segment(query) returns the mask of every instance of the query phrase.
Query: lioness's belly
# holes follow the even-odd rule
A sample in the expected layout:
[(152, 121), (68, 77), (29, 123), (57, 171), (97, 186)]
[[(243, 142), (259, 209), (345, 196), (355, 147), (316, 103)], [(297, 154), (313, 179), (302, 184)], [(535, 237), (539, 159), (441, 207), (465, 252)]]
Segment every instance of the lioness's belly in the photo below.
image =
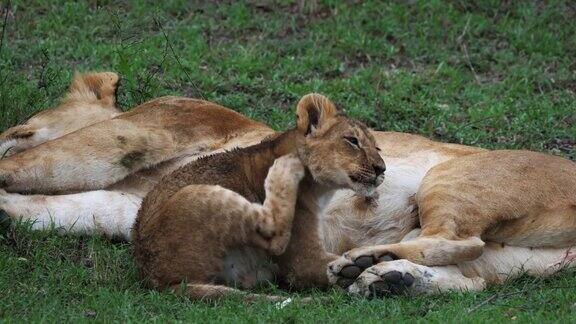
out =
[(323, 214), (321, 227), (325, 248), (332, 253), (339, 254), (356, 247), (400, 242), (406, 234), (418, 226), (418, 211), (414, 197), (426, 173), (434, 166), (450, 158), (432, 151), (423, 151), (400, 157), (385, 157), (387, 168), (384, 183), (377, 188), (377, 197), (370, 199), (359, 197), (349, 190), (341, 190), (336, 193)]

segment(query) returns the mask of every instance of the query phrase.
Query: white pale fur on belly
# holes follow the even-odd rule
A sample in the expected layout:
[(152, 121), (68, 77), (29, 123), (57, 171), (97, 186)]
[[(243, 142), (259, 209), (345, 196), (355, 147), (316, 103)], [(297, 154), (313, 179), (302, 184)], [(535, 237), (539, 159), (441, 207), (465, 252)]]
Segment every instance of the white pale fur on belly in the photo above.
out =
[(555, 273), (562, 269), (575, 266), (576, 256), (576, 248), (535, 248), (508, 246), (502, 246), (499, 244), (490, 242), (485, 246), (484, 253), (479, 258), (472, 261), (461, 263), (457, 265), (464, 275), (469, 276), (478, 276), (484, 278), (487, 282), (494, 283), (500, 283), (517, 277), (523, 274), (527, 274), (533, 276), (547, 276)]
[[(361, 197), (356, 196), (352, 190), (341, 190), (337, 192), (323, 214), (321, 227), (325, 245), (328, 250), (335, 253), (342, 253), (342, 248), (349, 248), (355, 246), (386, 244), (399, 242), (405, 235), (417, 226), (418, 218), (414, 197), (426, 173), (434, 166), (448, 159), (441, 155), (434, 152), (424, 151), (400, 158), (383, 156), (387, 167), (384, 181), (377, 189), (378, 197), (376, 201), (368, 204), (361, 203)], [(364, 204), (366, 208), (358, 207)], [(345, 239), (351, 241), (346, 243)]]

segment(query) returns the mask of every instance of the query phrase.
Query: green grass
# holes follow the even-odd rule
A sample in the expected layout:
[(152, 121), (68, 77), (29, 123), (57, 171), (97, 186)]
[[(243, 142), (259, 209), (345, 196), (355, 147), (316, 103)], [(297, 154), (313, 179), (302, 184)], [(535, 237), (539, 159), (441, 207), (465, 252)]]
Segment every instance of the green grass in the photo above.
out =
[[(293, 124), (293, 109), (298, 97), (313, 90), (329, 95), (343, 109), (376, 129), (412, 132), (439, 140), (491, 148), (526, 148), (576, 159), (576, 6), (568, 1), (482, 1), (472, 4), (468, 1), (346, 1), (281, 2), (264, 5), (262, 1), (236, 3), (232, 1), (169, 1), (163, 5), (152, 1), (38, 1), (13, 1), (7, 15), (3, 9), (1, 22), (5, 30), (0, 52), (0, 130), (14, 124), (37, 111), (55, 105), (69, 83), (73, 70), (114, 70), (123, 76), (119, 102), (125, 110), (160, 95), (173, 94), (200, 97), (223, 104), (281, 130)], [(576, 276), (570, 271), (545, 281), (525, 278), (478, 293), (455, 293), (429, 297), (402, 297), (379, 300), (353, 299), (339, 292), (310, 292), (322, 298), (309, 305), (292, 304), (280, 310), (268, 303), (248, 305), (232, 300), (216, 304), (196, 303), (176, 296), (147, 290), (140, 285), (127, 245), (89, 237), (62, 237), (52, 233), (34, 233), (21, 226), (0, 233), (0, 317), (9, 321), (132, 321), (313, 322), (450, 321), (576, 321)]]

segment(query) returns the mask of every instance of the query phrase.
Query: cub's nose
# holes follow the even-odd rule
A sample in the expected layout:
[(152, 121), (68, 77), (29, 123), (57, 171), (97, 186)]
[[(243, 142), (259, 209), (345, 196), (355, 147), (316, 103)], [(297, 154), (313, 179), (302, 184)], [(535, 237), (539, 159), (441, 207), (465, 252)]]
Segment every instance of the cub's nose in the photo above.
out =
[(386, 171), (386, 167), (385, 164), (373, 165), (373, 168), (375, 173), (377, 177), (381, 175)]

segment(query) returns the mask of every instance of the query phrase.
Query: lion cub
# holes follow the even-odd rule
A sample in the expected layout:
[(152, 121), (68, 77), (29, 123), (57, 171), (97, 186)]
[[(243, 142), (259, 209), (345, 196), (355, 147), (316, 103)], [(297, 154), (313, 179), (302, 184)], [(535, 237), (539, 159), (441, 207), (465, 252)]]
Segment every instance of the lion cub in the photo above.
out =
[[(325, 266), (337, 257), (324, 251), (318, 232), (318, 219), (320, 211), (336, 189), (349, 188), (363, 195), (371, 195), (376, 187), (382, 183), (385, 166), (372, 136), (363, 124), (339, 114), (334, 104), (320, 94), (310, 94), (303, 97), (297, 105), (297, 127), (275, 136), (257, 145), (210, 156), (191, 163), (165, 177), (144, 199), (133, 231), (134, 255), (141, 273), (157, 289), (185, 287), (185, 292), (193, 299), (214, 299), (242, 292), (236, 288), (247, 289), (266, 281), (287, 284), (290, 288), (323, 287), (329, 285)], [(252, 298), (257, 295), (249, 294), (245, 298)], [(279, 297), (267, 296), (272, 300)]]

